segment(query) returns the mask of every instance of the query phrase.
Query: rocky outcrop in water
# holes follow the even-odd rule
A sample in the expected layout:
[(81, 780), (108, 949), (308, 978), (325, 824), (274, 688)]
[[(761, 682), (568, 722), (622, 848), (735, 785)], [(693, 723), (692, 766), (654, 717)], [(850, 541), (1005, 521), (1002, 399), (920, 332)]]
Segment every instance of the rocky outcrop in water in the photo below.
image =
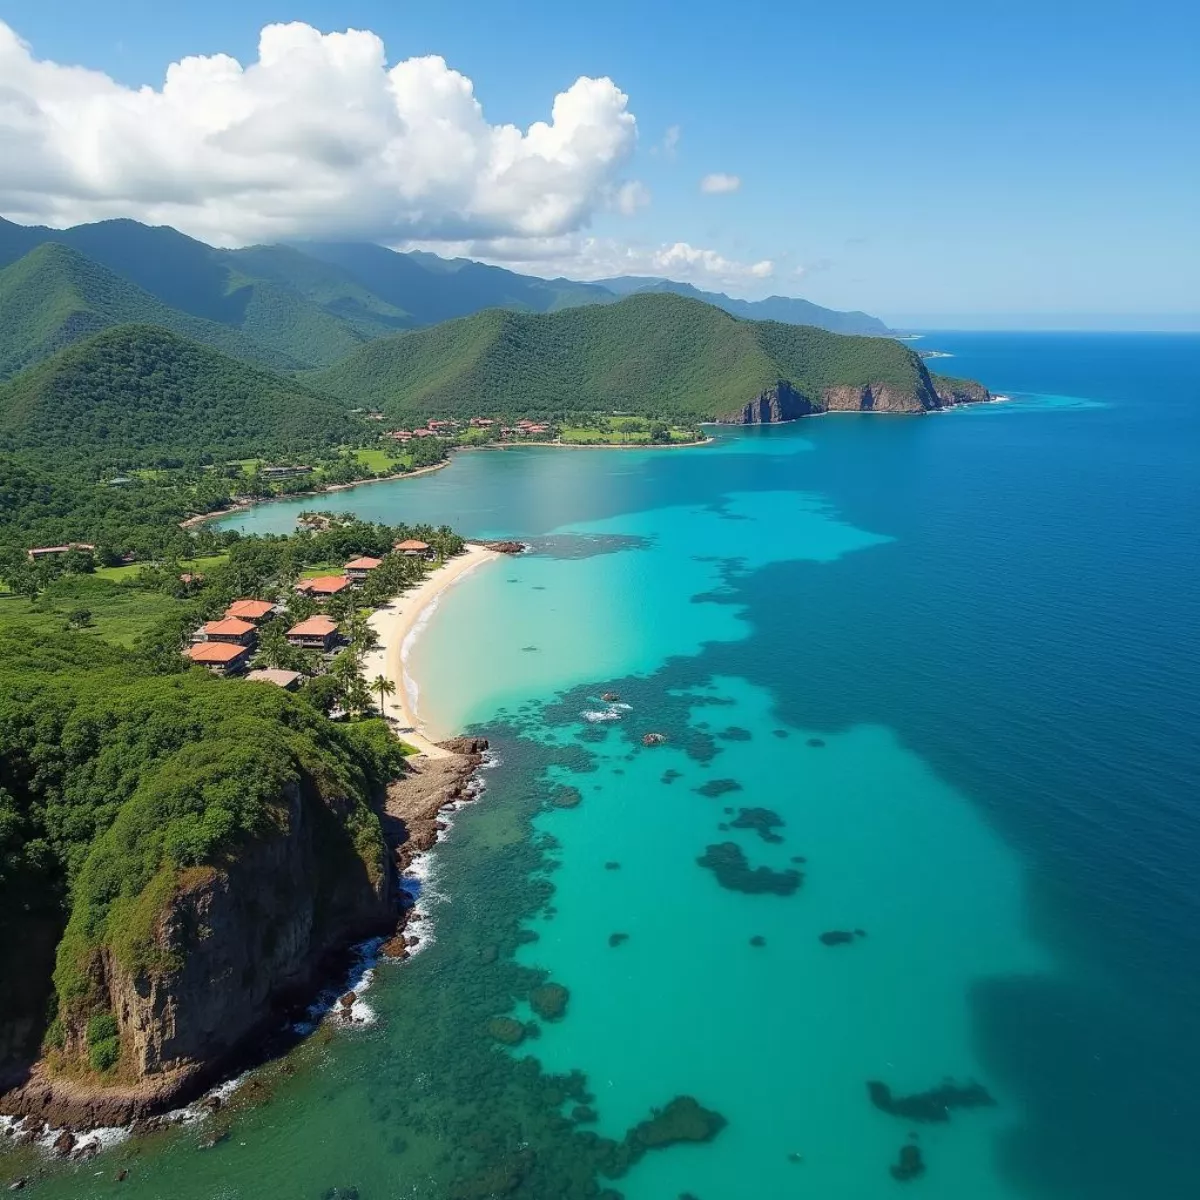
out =
[(889, 1114), (913, 1122), (940, 1123), (949, 1121), (951, 1108), (993, 1107), (996, 1102), (982, 1085), (975, 1083), (960, 1086), (948, 1080), (941, 1085), (924, 1092), (903, 1096), (894, 1096), (889, 1086), (879, 1081), (870, 1081), (867, 1085), (871, 1101), (879, 1109)]

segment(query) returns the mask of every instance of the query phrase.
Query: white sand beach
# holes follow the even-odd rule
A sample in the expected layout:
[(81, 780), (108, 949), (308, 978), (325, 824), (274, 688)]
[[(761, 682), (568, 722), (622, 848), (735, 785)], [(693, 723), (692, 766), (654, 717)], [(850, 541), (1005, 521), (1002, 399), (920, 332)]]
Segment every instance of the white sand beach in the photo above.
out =
[(379, 638), (379, 645), (364, 659), (364, 674), (369, 681), (382, 673), (395, 684), (396, 691), (385, 699), (384, 714), (395, 721), (399, 735), (422, 754), (432, 758), (446, 757), (449, 753), (425, 736), (413, 707), (406, 684), (403, 657), (404, 642), (430, 604), (445, 590), (477, 567), (501, 557), (499, 552), (476, 545), (468, 545), (463, 552), (432, 571), (419, 586), (395, 598), (385, 607), (374, 612), (369, 619)]

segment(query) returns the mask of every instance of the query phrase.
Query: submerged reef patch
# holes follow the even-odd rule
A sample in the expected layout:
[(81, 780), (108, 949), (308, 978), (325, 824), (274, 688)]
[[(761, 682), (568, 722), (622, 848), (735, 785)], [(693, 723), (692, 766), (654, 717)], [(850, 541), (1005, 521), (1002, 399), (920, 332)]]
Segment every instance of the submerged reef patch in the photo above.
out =
[(772, 810), (760, 807), (741, 808), (737, 816), (731, 823), (732, 828), (755, 830), (763, 841), (770, 843), (779, 843), (783, 841), (782, 836), (775, 831), (785, 825), (784, 819)]
[(952, 1108), (992, 1107), (997, 1103), (982, 1085), (975, 1083), (960, 1086), (948, 1079), (941, 1086), (907, 1096), (894, 1096), (889, 1086), (879, 1081), (869, 1081), (867, 1085), (871, 1101), (876, 1107), (889, 1114), (912, 1122), (940, 1123), (949, 1121)]
[(750, 894), (769, 893), (780, 895), (791, 895), (799, 888), (803, 880), (802, 872), (794, 869), (779, 871), (763, 866), (752, 868), (740, 846), (732, 842), (708, 845), (705, 854), (696, 859), (699, 865), (713, 872), (720, 886), (732, 890)]
[(728, 793), (742, 790), (742, 785), (736, 780), (729, 778), (713, 779), (694, 789), (697, 793), (709, 798), (717, 798)]

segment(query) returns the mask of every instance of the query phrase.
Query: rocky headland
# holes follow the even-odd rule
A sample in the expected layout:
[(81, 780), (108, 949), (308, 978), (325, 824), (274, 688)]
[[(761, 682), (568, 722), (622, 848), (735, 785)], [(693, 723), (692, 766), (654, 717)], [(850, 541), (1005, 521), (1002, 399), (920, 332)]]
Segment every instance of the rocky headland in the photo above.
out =
[[(368, 937), (385, 937), (384, 954), (404, 959), (415, 939), (405, 931), (413, 910), (401, 878), (415, 857), (435, 844), (447, 810), (480, 794), (472, 781), (487, 744), (483, 739), (461, 738), (442, 743), (444, 758), (409, 760), (404, 774), (390, 785), (376, 812), (383, 837), (368, 854), (328, 854), (333, 828), (328, 797), (318, 797), (301, 783), (286, 789), (275, 830), (223, 865), (184, 871), (150, 931), (151, 949), (133, 970), (106, 946), (90, 963), (91, 1008), (104, 1010), (106, 1027), (100, 1031), (95, 1016), (61, 1020), (61, 1037), (34, 1062), (10, 1063), (0, 1083), (0, 1115), (20, 1116), (55, 1129), (85, 1130), (131, 1124), (192, 1102), (209, 1088), (263, 1058), (287, 1019), (306, 1007), (320, 990), (344, 977), (349, 948)], [(117, 1066), (103, 1072), (88, 1068), (100, 1034), (120, 1050)]]

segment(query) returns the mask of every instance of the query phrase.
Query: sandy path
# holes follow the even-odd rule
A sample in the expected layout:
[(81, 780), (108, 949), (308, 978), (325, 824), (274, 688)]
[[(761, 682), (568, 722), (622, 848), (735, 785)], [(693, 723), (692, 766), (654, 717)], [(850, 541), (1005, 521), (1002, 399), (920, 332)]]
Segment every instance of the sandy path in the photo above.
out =
[(368, 620), (379, 636), (379, 646), (364, 657), (364, 674), (368, 682), (381, 673), (395, 683), (396, 691), (385, 699), (384, 713), (396, 722), (399, 735), (421, 753), (431, 758), (449, 757), (449, 753), (425, 736), (410, 702), (405, 684), (402, 651), (404, 641), (426, 608), (445, 590), (477, 567), (500, 557), (499, 552), (469, 544), (463, 552), (432, 571), (418, 587), (392, 599), (388, 606), (375, 611)]

